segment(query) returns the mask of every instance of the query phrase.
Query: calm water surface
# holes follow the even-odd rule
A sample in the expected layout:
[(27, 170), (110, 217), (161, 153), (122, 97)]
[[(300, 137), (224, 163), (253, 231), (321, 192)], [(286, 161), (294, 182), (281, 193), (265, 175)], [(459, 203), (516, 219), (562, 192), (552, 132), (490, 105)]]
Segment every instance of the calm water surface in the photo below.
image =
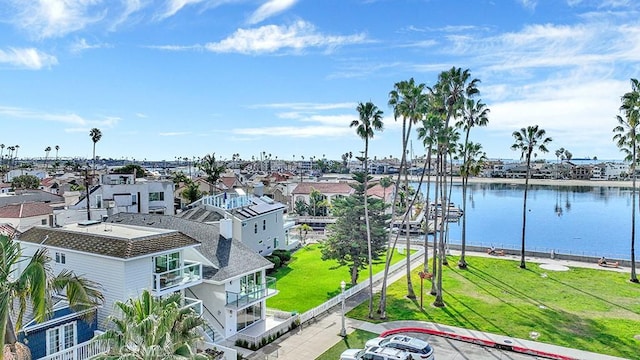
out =
[[(549, 252), (553, 249), (556, 253), (577, 254), (624, 259), (630, 259), (631, 207), (631, 189), (626, 188), (603, 186), (531, 186), (528, 193), (526, 239), (527, 249)], [(522, 225), (522, 213), (524, 185), (479, 183), (469, 184), (467, 204), (467, 242), (472, 245), (489, 246), (494, 245), (499, 248), (520, 249)], [(462, 222), (450, 222), (450, 242), (460, 243)], [(454, 184), (451, 201), (462, 208), (462, 193), (460, 184)], [(429, 196), (433, 199), (433, 190)], [(426, 192), (423, 184), (422, 191)], [(636, 217), (640, 223), (640, 216)]]

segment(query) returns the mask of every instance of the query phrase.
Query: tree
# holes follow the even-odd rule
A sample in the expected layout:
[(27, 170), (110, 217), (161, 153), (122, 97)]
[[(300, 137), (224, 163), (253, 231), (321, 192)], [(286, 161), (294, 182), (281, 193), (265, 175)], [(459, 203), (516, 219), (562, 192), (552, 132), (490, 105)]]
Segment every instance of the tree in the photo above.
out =
[(468, 177), (473, 174), (469, 171), (472, 162), (469, 159), (472, 152), (480, 150), (477, 146), (469, 141), (470, 130), (476, 126), (486, 126), (488, 123), (488, 114), (490, 110), (480, 100), (476, 101), (470, 98), (467, 98), (461, 110), (462, 116), (461, 120), (456, 123), (456, 127), (465, 131), (465, 136), (460, 153), (463, 165), (465, 171), (461, 172), (462, 179), (463, 201), (462, 211), (463, 210), (461, 241), (461, 256), (458, 263), (459, 268), (466, 269), (467, 265), (465, 257), (466, 243), (466, 198), (468, 182)]
[(358, 136), (364, 140), (365, 146), (363, 159), (364, 167), (363, 185), (365, 190), (364, 201), (364, 213), (367, 239), (368, 255), (369, 279), (369, 312), (368, 317), (373, 319), (373, 277), (372, 260), (371, 237), (368, 209), (368, 197), (367, 192), (369, 188), (368, 180), (370, 179), (368, 168), (368, 161), (369, 139), (373, 138), (375, 131), (381, 131), (383, 128), (382, 116), (383, 112), (376, 107), (371, 101), (365, 104), (359, 103), (356, 110), (359, 112), (359, 119), (351, 122), (350, 127), (356, 127), (356, 132)]
[(215, 153), (205, 155), (197, 165), (199, 169), (205, 172), (207, 176), (206, 179), (209, 184), (210, 188), (210, 195), (213, 195), (215, 192), (215, 186), (220, 178), (221, 174), (225, 172), (225, 168), (224, 164), (218, 165), (215, 157)]
[(309, 197), (310, 201), (308, 205), (307, 212), (312, 216), (327, 216), (328, 212), (328, 201), (325, 195), (316, 189), (312, 188)]
[(531, 166), (531, 156), (537, 156), (536, 150), (544, 153), (548, 152), (546, 145), (552, 141), (551, 137), (546, 137), (546, 131), (543, 129), (539, 129), (538, 125), (534, 125), (526, 128), (521, 128), (520, 131), (516, 131), (512, 134), (516, 142), (511, 147), (512, 150), (519, 150), (521, 153), (521, 160), (525, 158), (526, 164), (525, 184), (523, 204), (523, 217), (521, 241), (521, 259), (520, 268), (524, 269), (526, 268), (525, 259), (525, 246), (526, 216), (527, 212), (526, 209), (528, 188)]
[[(323, 243), (322, 254), (322, 260), (332, 259), (337, 260), (340, 265), (348, 267), (352, 285), (358, 284), (359, 270), (366, 268), (368, 260), (368, 250), (366, 234), (366, 227), (363, 223), (364, 213), (364, 199), (365, 195), (364, 182), (365, 173), (355, 173), (353, 177), (356, 183), (351, 185), (355, 190), (355, 194), (334, 200), (333, 210), (337, 222), (328, 226), (331, 233)], [(380, 199), (370, 198), (369, 207), (372, 255), (375, 260), (385, 253), (387, 234), (387, 222), (389, 218), (385, 213), (386, 204)]]
[(146, 288), (141, 294), (139, 298), (131, 299), (125, 302), (117, 301), (116, 306), (122, 314), (121, 318), (111, 316), (110, 320), (112, 327), (97, 337), (98, 341), (107, 344), (109, 351), (105, 354), (99, 355), (94, 359), (209, 359), (208, 355), (197, 353), (195, 346), (201, 339), (197, 329), (205, 324), (205, 320), (196, 314), (193, 309), (182, 306), (182, 295), (178, 293), (173, 293), (163, 298), (154, 297)]
[(190, 180), (185, 184), (187, 184), (186, 188), (182, 190), (181, 195), (188, 203), (192, 203), (203, 197), (203, 193), (200, 189), (198, 184)]
[(146, 176), (146, 172), (144, 168), (140, 165), (136, 164), (128, 164), (124, 166), (119, 168), (113, 169), (112, 172), (116, 174), (135, 174), (135, 178), (143, 178)]
[[(0, 334), (4, 335), (3, 350), (0, 354), (0, 360), (2, 360), (6, 349), (15, 354), (20, 349), (28, 352), (28, 348), (17, 343), (16, 335), (21, 329), (27, 305), (30, 305), (36, 322), (43, 322), (52, 314), (52, 306), (51, 299), (54, 294), (64, 291), (71, 309), (75, 311), (87, 310), (103, 303), (103, 298), (98, 284), (79, 276), (68, 270), (63, 270), (59, 275), (53, 276), (47, 249), (43, 247), (39, 249), (29, 258), (23, 257), (20, 245), (12, 238), (5, 236), (0, 236), (0, 299)], [(15, 300), (19, 305), (15, 322), (12, 318), (12, 308)]]
[(464, 144), (460, 144), (459, 150), (464, 160), (460, 168), (460, 173), (462, 180), (463, 215), (462, 221), (461, 240), (461, 254), (458, 265), (460, 268), (467, 269), (467, 264), (465, 259), (466, 241), (466, 218), (467, 214), (466, 207), (468, 182), (469, 176), (477, 176), (480, 172), (487, 158), (485, 153), (481, 151), (482, 147), (480, 143), (467, 142)]
[(301, 224), (298, 228), (299, 235), (302, 246), (305, 246), (307, 237), (310, 231), (314, 231), (312, 227), (305, 223)]
[(630, 281), (637, 283), (639, 282), (636, 271), (635, 250), (635, 224), (636, 202), (636, 165), (639, 161), (638, 156), (638, 146), (640, 122), (640, 84), (638, 80), (631, 78), (632, 91), (625, 93), (621, 99), (622, 104), (619, 109), (623, 116), (617, 115), (618, 125), (612, 130), (615, 134), (613, 138), (616, 144), (625, 155), (625, 160), (630, 162), (630, 174), (632, 178), (632, 206), (631, 211), (632, 215), (631, 224), (631, 274)]
[(55, 145), (56, 155), (55, 160), (58, 161), (58, 152), (60, 148), (60, 146), (59, 145)]
[(308, 214), (309, 212), (309, 206), (305, 201), (301, 200), (297, 200), (294, 205), (294, 212), (299, 216), (303, 216)]
[(40, 185), (40, 179), (33, 175), (21, 175), (13, 178), (11, 185), (14, 190), (23, 189), (38, 189)]
[(387, 176), (380, 178), (379, 183), (379, 184), (383, 189), (383, 200), (386, 201), (386, 194), (387, 188), (391, 187), (393, 185), (393, 181), (391, 177)]
[(95, 151), (96, 143), (101, 140), (102, 134), (100, 130), (96, 128), (92, 128), (89, 135), (90, 135), (93, 145), (93, 170), (92, 181), (91, 186), (93, 183), (93, 179), (95, 178), (96, 164), (96, 158)]
[(564, 160), (564, 157), (565, 149), (562, 147), (555, 151), (556, 159), (557, 157), (556, 174), (556, 179), (560, 178), (559, 177), (559, 169), (560, 157), (562, 156)]
[(51, 150), (51, 147), (49, 146), (48, 145), (45, 149), (45, 172), (47, 168), (47, 161), (49, 154)]

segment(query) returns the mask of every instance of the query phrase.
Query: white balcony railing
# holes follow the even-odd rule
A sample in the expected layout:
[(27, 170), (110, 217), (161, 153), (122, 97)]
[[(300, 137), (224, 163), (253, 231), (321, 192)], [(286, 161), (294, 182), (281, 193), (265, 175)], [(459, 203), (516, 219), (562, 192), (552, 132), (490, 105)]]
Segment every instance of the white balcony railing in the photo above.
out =
[(200, 262), (184, 261), (184, 266), (179, 268), (162, 272), (153, 272), (153, 287), (154, 295), (158, 296), (202, 283), (202, 265)]
[(187, 297), (183, 297), (183, 304), (184, 308), (192, 308), (197, 315), (202, 315), (203, 311), (203, 304), (202, 300)]
[(276, 285), (276, 279), (272, 277), (266, 277), (266, 284), (261, 284), (257, 285), (245, 292), (236, 292), (226, 291), (226, 306), (228, 307), (239, 308), (251, 303), (277, 294)]
[(107, 348), (106, 343), (102, 343), (93, 339), (50, 355), (40, 358), (42, 360), (84, 360), (89, 359), (95, 356), (106, 352)]

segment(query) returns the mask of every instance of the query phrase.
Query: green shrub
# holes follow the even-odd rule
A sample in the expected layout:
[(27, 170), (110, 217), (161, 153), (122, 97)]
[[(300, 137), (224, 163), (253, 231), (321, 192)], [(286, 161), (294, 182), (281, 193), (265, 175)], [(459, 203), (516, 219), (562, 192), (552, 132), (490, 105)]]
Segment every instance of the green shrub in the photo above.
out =
[(279, 257), (282, 263), (286, 263), (286, 262), (290, 261), (291, 257), (291, 252), (287, 250), (284, 250), (280, 249), (278, 250), (274, 250), (272, 254), (273, 255)]
[(281, 260), (278, 256), (271, 255), (266, 257), (266, 259), (270, 261), (274, 264), (273, 270), (279, 269), (282, 265), (282, 261)]

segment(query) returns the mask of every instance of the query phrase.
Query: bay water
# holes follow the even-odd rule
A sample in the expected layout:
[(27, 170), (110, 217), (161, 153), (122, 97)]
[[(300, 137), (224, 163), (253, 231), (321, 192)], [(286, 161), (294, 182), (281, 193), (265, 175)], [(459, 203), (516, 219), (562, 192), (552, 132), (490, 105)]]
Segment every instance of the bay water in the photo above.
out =
[[(592, 186), (538, 185), (530, 185), (527, 202), (526, 246), (527, 250), (612, 258), (630, 260), (631, 228), (631, 211), (632, 201), (630, 188), (608, 186), (603, 183)], [(466, 225), (466, 240), (469, 245), (519, 250), (521, 246), (522, 220), (524, 185), (503, 183), (470, 183), (467, 190)], [(459, 244), (461, 240), (462, 218), (458, 221), (449, 223), (449, 242)], [(462, 209), (462, 185), (454, 182), (450, 201)], [(426, 194), (426, 188), (423, 183), (421, 191)], [(433, 199), (433, 184), (430, 193), (430, 198)], [(417, 188), (418, 183), (412, 183), (413, 188)], [(640, 216), (636, 217), (640, 223)]]

